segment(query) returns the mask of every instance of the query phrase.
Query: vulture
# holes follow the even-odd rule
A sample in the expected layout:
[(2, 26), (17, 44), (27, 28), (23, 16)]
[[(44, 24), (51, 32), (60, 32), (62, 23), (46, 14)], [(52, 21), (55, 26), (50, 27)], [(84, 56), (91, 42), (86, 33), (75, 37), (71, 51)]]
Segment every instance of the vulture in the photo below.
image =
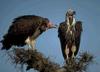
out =
[(58, 30), (58, 36), (60, 41), (62, 53), (65, 60), (71, 59), (75, 57), (77, 54), (79, 50), (81, 37), (82, 29), (82, 22), (80, 21), (76, 21), (74, 17), (75, 11), (74, 11), (70, 9), (70, 11), (69, 9), (67, 13), (66, 14), (66, 18), (64, 22), (60, 23)]
[(50, 22), (48, 18), (40, 17), (42, 16), (30, 15), (23, 15), (25, 16), (21, 16), (14, 19), (11, 25), (8, 30), (8, 32), (4, 35), (2, 40), (1, 41), (2, 45), (2, 49), (8, 50), (13, 46), (22, 46), (26, 45), (26, 44), (34, 50), (35, 48), (35, 40), (44, 32), (49, 29), (54, 27), (55, 26), (51, 23), (53, 22)]
[(80, 42), (81, 38), (82, 26), (82, 22), (80, 21), (76, 21), (75, 26), (75, 30), (72, 31), (72, 34), (68, 33), (67, 34), (68, 26), (66, 23), (67, 22), (64, 22), (60, 23), (60, 25), (58, 29), (58, 36), (60, 40), (62, 53), (65, 60), (69, 59), (70, 58), (74, 58), (77, 54), (79, 50)]

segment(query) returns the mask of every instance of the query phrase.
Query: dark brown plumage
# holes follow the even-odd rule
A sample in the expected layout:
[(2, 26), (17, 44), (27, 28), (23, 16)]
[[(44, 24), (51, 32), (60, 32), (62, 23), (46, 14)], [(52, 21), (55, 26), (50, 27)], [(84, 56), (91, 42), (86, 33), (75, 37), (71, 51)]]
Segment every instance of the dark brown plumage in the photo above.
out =
[(11, 48), (11, 46), (15, 45), (16, 46), (24, 46), (26, 44), (25, 41), (28, 37), (32, 37), (32, 39), (35, 39), (41, 34), (45, 31), (46, 31), (46, 29), (51, 27), (53, 25), (49, 23), (51, 22), (46, 18), (40, 17), (41, 16), (31, 15), (24, 15), (26, 16), (21, 16), (17, 18), (13, 19), (15, 20), (13, 21), (11, 26), (10, 26), (8, 31), (7, 34), (6, 33), (3, 37), (3, 40), (1, 42), (3, 46), (2, 49), (6, 49), (7, 50)]
[(66, 46), (67, 44), (69, 48), (69, 52), (68, 57), (71, 58), (72, 54), (72, 50), (71, 50), (73, 43), (76, 47), (76, 50), (74, 54), (76, 56), (78, 52), (80, 44), (81, 35), (82, 29), (82, 25), (81, 21), (76, 21), (75, 28), (74, 32), (73, 30), (74, 36), (71, 35), (67, 33), (66, 32), (68, 28), (68, 24), (67, 26), (66, 22), (64, 22), (60, 23), (60, 25), (58, 31), (58, 36), (60, 40), (62, 52), (64, 58), (66, 61), (66, 56), (67, 58), (65, 51)]

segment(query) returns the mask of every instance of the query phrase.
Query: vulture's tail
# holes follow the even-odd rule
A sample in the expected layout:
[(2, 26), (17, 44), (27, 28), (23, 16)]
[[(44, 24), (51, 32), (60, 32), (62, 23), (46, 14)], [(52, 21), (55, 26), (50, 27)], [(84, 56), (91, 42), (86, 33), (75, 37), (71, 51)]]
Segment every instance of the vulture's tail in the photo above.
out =
[(7, 34), (2, 38), (4, 39), (0, 41), (1, 44), (2, 42), (2, 46), (1, 50), (6, 49), (7, 50), (11, 48), (11, 37)]

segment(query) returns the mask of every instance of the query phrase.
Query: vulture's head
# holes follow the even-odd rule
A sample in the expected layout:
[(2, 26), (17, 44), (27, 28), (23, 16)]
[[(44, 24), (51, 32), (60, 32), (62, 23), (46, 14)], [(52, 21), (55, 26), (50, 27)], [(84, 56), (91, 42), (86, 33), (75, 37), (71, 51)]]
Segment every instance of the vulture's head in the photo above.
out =
[(69, 9), (66, 14), (66, 18), (67, 16), (71, 21), (73, 18), (76, 13), (74, 10), (70, 9)]
[(55, 26), (50, 20), (49, 22), (48, 18), (44, 18), (42, 24), (44, 25), (42, 27), (47, 29), (56, 28), (56, 24)]

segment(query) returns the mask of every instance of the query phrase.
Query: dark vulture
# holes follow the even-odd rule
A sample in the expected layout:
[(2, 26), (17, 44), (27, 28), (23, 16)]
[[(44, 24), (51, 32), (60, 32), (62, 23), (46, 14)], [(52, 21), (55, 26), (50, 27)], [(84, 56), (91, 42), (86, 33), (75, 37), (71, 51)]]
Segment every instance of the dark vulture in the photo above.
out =
[(67, 33), (68, 29), (68, 24), (67, 26), (66, 22), (64, 22), (60, 23), (58, 31), (58, 36), (60, 40), (62, 52), (63, 56), (65, 60), (72, 58), (74, 58), (74, 56), (76, 56), (79, 50), (81, 36), (82, 28), (82, 22), (80, 21), (76, 21), (76, 22), (73, 28), (73, 25), (71, 28), (70, 26), (70, 31), (72, 31), (72, 33), (71, 35), (68, 31)]
[(39, 16), (33, 15), (24, 15), (26, 16), (21, 16), (17, 18), (13, 19), (15, 20), (13, 21), (11, 26), (10, 26), (8, 31), (7, 34), (6, 33), (3, 37), (3, 40), (1, 40), (2, 45), (3, 45), (2, 49), (6, 49), (6, 50), (10, 49), (13, 45), (16, 46), (23, 46), (27, 44), (32, 48), (34, 49), (35, 42), (35, 38), (36, 40), (38, 36), (42, 34), (42, 33), (48, 29), (52, 28), (53, 27), (55, 26), (47, 19), (49, 18), (44, 18)]

